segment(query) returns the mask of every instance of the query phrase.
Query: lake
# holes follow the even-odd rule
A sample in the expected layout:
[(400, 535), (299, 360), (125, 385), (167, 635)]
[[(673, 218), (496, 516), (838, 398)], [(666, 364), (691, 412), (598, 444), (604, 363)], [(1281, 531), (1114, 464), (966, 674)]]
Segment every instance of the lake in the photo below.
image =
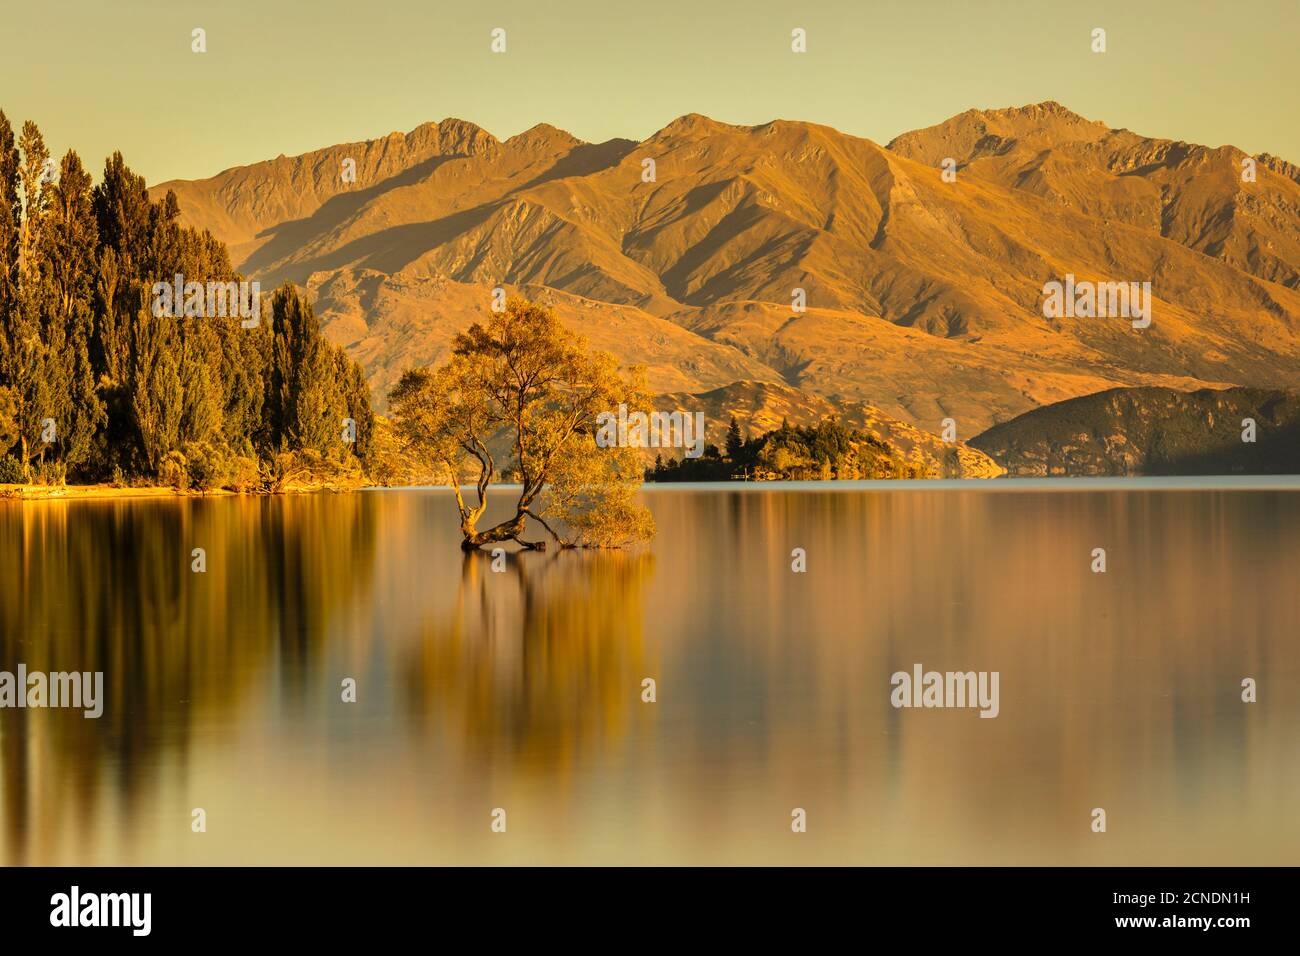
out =
[[(0, 503), (0, 670), (104, 672), (104, 715), (94, 720), (70, 709), (0, 709), (0, 860), (8, 864), (1293, 864), (1300, 855), (1300, 482), (1236, 480), (1212, 488), (1201, 482), (1028, 482), (648, 487), (644, 494), (660, 529), (651, 546), (630, 552), (510, 555), (499, 573), (488, 555), (462, 556), (450, 492), (433, 489), (290, 497)], [(972, 709), (892, 706), (891, 674), (924, 670), (998, 672), (999, 708), (993, 720)], [(193, 548), (205, 549), (206, 571), (191, 571)], [(794, 809), (805, 811), (807, 832), (791, 832)], [(1243, 679), (1256, 681), (1257, 702), (1243, 702)], [(1106, 832), (1093, 832), (1094, 808), (1106, 811)], [(793, 549), (804, 549), (806, 572), (792, 571)], [(492, 832), (495, 809), (505, 810), (506, 832)], [(355, 680), (355, 702), (342, 701), (344, 680)], [(642, 701), (644, 679), (654, 679), (654, 703)], [(195, 808), (204, 810), (205, 833), (192, 830)]]

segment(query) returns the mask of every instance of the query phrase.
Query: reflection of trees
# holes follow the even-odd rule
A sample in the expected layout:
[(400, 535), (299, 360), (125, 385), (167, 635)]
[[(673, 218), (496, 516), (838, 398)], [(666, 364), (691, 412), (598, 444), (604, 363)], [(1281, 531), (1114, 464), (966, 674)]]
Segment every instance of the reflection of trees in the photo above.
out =
[(640, 681), (651, 674), (642, 634), (644, 586), (654, 566), (649, 553), (606, 552), (563, 552), (552, 557), (524, 554), (511, 556), (504, 573), (493, 573), (490, 555), (466, 554), (453, 610), (428, 623), (400, 666), (417, 722), (449, 748), (462, 748), (477, 762), (501, 757), (527, 767), (554, 769), (597, 747), (621, 740), (640, 700)]
[[(184, 756), (195, 719), (229, 714), (267, 667), (275, 651), (297, 662), (319, 651), (340, 608), (369, 587), (369, 562), (353, 562), (373, 541), (373, 510), (364, 495), (265, 499), (27, 503), (0, 506), (0, 669), (14, 672), (21, 661), (32, 671), (104, 671), (103, 717), (85, 720), (80, 710), (0, 710), (0, 760), (5, 827), (3, 841), (13, 862), (20, 862), (31, 838), (45, 832), (91, 825), (109, 766), (124, 818), (131, 819), (160, 753), (172, 749)], [(198, 575), (189, 569), (193, 547), (207, 549), (207, 572)]]

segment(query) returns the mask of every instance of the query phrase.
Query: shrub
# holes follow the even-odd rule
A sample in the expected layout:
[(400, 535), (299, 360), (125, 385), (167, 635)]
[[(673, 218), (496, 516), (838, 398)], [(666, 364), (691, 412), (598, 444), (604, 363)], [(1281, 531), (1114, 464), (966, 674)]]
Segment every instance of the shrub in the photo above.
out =
[(34, 465), (31, 470), (34, 483), (46, 486), (60, 487), (66, 483), (66, 463), (59, 461), (42, 461)]
[(0, 456), (0, 484), (26, 484), (27, 476), (23, 467), (15, 458), (8, 456)]
[(229, 457), (223, 448), (206, 443), (190, 443), (185, 448), (186, 471), (190, 486), (201, 491), (206, 491), (224, 487), (230, 473), (230, 464)]
[(261, 487), (261, 477), (259, 463), (255, 458), (240, 456), (230, 458), (227, 485), (230, 489), (240, 493), (257, 492)]
[(167, 454), (159, 465), (158, 474), (159, 480), (164, 484), (172, 486), (179, 491), (185, 491), (188, 487), (189, 478), (186, 457), (178, 451), (172, 451)]

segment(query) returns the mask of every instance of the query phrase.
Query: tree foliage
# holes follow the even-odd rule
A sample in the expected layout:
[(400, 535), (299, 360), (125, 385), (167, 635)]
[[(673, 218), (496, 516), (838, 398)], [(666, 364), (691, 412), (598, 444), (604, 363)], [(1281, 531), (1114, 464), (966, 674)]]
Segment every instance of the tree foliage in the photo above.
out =
[[(539, 522), (561, 547), (611, 547), (649, 538), (655, 532), (650, 514), (633, 499), (641, 480), (639, 459), (633, 448), (598, 446), (596, 418), (623, 403), (639, 403), (642, 394), (635, 371), (622, 375), (612, 355), (589, 351), (583, 338), (565, 329), (550, 310), (515, 298), (485, 324), (476, 323), (455, 338), (448, 361), (436, 369), (412, 369), (404, 375), (390, 395), (395, 427), (409, 449), (435, 468), (454, 493), (466, 551), (508, 540), (539, 550), (545, 543), (523, 540), (528, 518)], [(497, 479), (519, 482), (513, 515), (489, 528), (478, 529), (487, 507), (489, 488)], [(473, 498), (467, 501), (464, 484), (473, 484)]]
[(715, 446), (709, 446), (699, 458), (657, 462), (646, 476), (657, 482), (690, 481), (722, 481), (736, 479), (765, 480), (850, 480), (920, 478), (927, 476), (924, 465), (904, 460), (886, 443), (871, 435), (829, 419), (812, 426), (790, 426), (785, 420), (779, 428), (752, 439), (742, 440), (734, 416), (729, 429), (725, 458)]
[(369, 454), (374, 421), (363, 371), (322, 336), (312, 308), (288, 284), (276, 292), (256, 327), (244, 328), (239, 316), (187, 315), (181, 308), (155, 315), (151, 305), (155, 282), (239, 282), (225, 247), (208, 232), (181, 226), (179, 205), (173, 192), (154, 201), (118, 152), (108, 159), (97, 186), (74, 151), (54, 165), (37, 126), (27, 121), (18, 135), (0, 111), (0, 457), (14, 460), (5, 473), (83, 481), (167, 481), (199, 487), (248, 487), (250, 470), (276, 484), (306, 461), (360, 474)]

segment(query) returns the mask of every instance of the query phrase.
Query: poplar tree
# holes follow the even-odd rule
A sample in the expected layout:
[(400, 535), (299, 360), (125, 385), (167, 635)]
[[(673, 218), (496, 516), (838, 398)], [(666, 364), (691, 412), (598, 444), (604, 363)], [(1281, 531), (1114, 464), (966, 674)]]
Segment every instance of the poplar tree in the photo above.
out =
[(0, 110), (0, 456), (5, 455), (17, 441), (18, 400), (13, 387), (12, 373), (18, 366), (17, 341), (13, 336), (17, 326), (19, 255), (22, 205), (19, 189), (19, 155), (12, 126), (4, 112)]
[(129, 326), (140, 311), (142, 288), (145, 278), (143, 256), (148, 246), (149, 212), (150, 203), (143, 178), (134, 175), (126, 166), (120, 153), (115, 153), (106, 161), (102, 182), (95, 188), (93, 199), (98, 228), (99, 248), (97, 259), (96, 322), (92, 354), (97, 376), (104, 379), (108, 389), (125, 381), (129, 356)]
[(309, 303), (303, 302), (292, 286), (286, 283), (273, 295), (273, 337), (267, 406), (276, 450), (310, 449), (325, 453), (339, 439), (340, 431), (334, 426), (342, 417), (331, 420), (329, 376), (334, 370), (324, 343), (319, 334), (319, 324)]
[(94, 261), (97, 242), (97, 227), (91, 200), (91, 179), (75, 152), (69, 151), (62, 160), (59, 176), (50, 193), (46, 227), (41, 234), (35, 252), (39, 262), (33, 273), (39, 276), (43, 309), (42, 324), (49, 406), (45, 414), (56, 423), (56, 440), (51, 453), (66, 467), (76, 469), (88, 460), (96, 432), (106, 421), (104, 406), (97, 393), (88, 349), (93, 330)]
[(169, 453), (179, 448), (184, 392), (173, 346), (175, 339), (175, 319), (169, 316), (156, 317), (143, 310), (133, 325), (133, 331), (128, 381), (132, 419), (140, 441), (145, 463), (151, 475), (157, 475), (163, 460)]
[(42, 420), (55, 402), (50, 385), (58, 386), (58, 366), (51, 364), (43, 334), (42, 314), (48, 305), (38, 251), (48, 219), (49, 187), (46, 162), (49, 156), (40, 132), (34, 123), (26, 121), (18, 140), (17, 181), (21, 196), (21, 213), (18, 226), (17, 274), (16, 295), (3, 317), (4, 326), (0, 331), (6, 342), (3, 374), (15, 411), (18, 459), (24, 470), (40, 449), (38, 439), (43, 431)]

